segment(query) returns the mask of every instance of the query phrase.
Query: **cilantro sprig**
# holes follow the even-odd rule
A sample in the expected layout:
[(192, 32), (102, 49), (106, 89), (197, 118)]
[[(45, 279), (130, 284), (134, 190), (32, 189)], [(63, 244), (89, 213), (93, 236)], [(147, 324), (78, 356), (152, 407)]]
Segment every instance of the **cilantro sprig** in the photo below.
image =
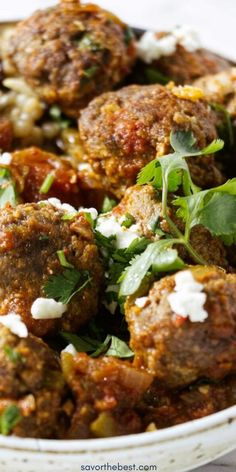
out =
[[(221, 195), (221, 206), (219, 202), (219, 194), (231, 189), (231, 193), (235, 192), (232, 181), (226, 186), (218, 187), (218, 197), (212, 197), (211, 201), (207, 201), (215, 190), (202, 191), (193, 183), (187, 162), (187, 158), (212, 154), (222, 149), (224, 145), (223, 141), (218, 139), (200, 151), (196, 146), (196, 140), (192, 132), (177, 131), (179, 132), (171, 132), (170, 142), (174, 152), (154, 160), (142, 169), (136, 182), (140, 185), (151, 184), (157, 189), (162, 189), (162, 217), (168, 224), (171, 233), (168, 238), (159, 240), (149, 245), (143, 253), (133, 258), (122, 274), (119, 280), (121, 284), (119, 296), (124, 297), (134, 294), (140, 288), (148, 273), (154, 276), (161, 273), (184, 268), (184, 263), (179, 257), (175, 246), (183, 245), (195, 263), (206, 265), (206, 261), (202, 258), (201, 254), (197, 253), (190, 243), (190, 231), (194, 224), (202, 224), (210, 230), (215, 235), (220, 232), (212, 215), (213, 204), (214, 210), (222, 208), (223, 199)], [(169, 204), (180, 206), (177, 215), (185, 221), (185, 229), (183, 234), (170, 216)], [(171, 203), (169, 192), (176, 192), (181, 187), (185, 197), (172, 197)], [(233, 231), (235, 217), (230, 228), (228, 223), (226, 237), (229, 238), (230, 230)], [(236, 210), (236, 200), (231, 205), (230, 214), (233, 206)], [(228, 194), (227, 201), (229, 207), (230, 204)], [(229, 216), (225, 215), (225, 219), (229, 220)]]
[(88, 337), (90, 336), (78, 336), (74, 334), (66, 332), (62, 332), (61, 334), (64, 339), (68, 342), (72, 344), (78, 352), (84, 352), (88, 353), (91, 357), (95, 358), (101, 355), (110, 356), (120, 358), (129, 358), (133, 357), (133, 351), (129, 348), (128, 344), (119, 338), (113, 335), (108, 334), (103, 341), (99, 339)]
[(43, 287), (44, 292), (47, 298), (52, 298), (64, 304), (68, 304), (74, 296), (78, 294), (83, 290), (91, 283), (92, 279), (88, 271), (79, 271), (74, 268), (64, 270), (62, 274), (51, 275), (46, 282)]

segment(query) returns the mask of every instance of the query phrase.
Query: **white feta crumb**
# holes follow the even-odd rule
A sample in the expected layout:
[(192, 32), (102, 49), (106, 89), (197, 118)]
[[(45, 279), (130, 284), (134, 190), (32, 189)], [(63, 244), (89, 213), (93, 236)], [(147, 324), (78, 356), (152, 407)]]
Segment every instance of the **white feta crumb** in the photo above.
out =
[(157, 60), (163, 56), (168, 56), (172, 55), (175, 51), (177, 42), (175, 37), (170, 34), (161, 38), (157, 39), (155, 32), (148, 31), (144, 33), (144, 34), (139, 41), (137, 45), (137, 49), (138, 57), (145, 62), (149, 64), (155, 60)]
[(194, 29), (187, 25), (183, 25), (178, 27), (176, 27), (173, 31), (172, 35), (173, 34), (177, 40), (177, 44), (179, 44), (184, 47), (187, 51), (192, 52), (196, 51), (197, 49), (201, 48), (201, 43), (198, 34)]
[(77, 351), (73, 345), (74, 344), (69, 344), (66, 348), (61, 351), (61, 353), (68, 353), (72, 355), (74, 357), (75, 355), (76, 357)]
[(12, 155), (10, 153), (4, 152), (4, 153), (0, 155), (0, 165), (10, 165), (12, 160)]
[(139, 225), (135, 224), (127, 228), (121, 225), (117, 220), (114, 215), (106, 214), (108, 215), (100, 216), (97, 221), (96, 230), (105, 236), (105, 237), (116, 236), (116, 241), (114, 242), (116, 249), (123, 249), (128, 247), (135, 239), (140, 238), (139, 229)]
[(33, 303), (31, 307), (31, 313), (33, 318), (36, 319), (54, 319), (61, 318), (63, 314), (67, 311), (67, 305), (57, 301), (53, 299), (43, 298), (37, 298)]
[(76, 214), (77, 212), (77, 211), (74, 207), (69, 204), (65, 203), (62, 203), (59, 199), (55, 198), (50, 198), (47, 200), (43, 200), (37, 203), (42, 204), (50, 204), (55, 208), (63, 211), (70, 214)]
[(138, 57), (144, 61), (149, 64), (163, 56), (169, 56), (175, 53), (178, 44), (184, 47), (187, 51), (192, 52), (200, 48), (201, 46), (197, 33), (190, 27), (186, 25), (183, 25), (174, 29), (166, 35), (160, 38), (156, 38), (156, 33), (152, 31), (146, 31), (139, 41), (137, 47)]
[(167, 298), (171, 308), (174, 312), (184, 318), (188, 317), (191, 322), (204, 322), (208, 316), (207, 311), (203, 308), (207, 298), (206, 293), (203, 292), (204, 286), (196, 281), (193, 276), (192, 272), (189, 270), (178, 272), (175, 277), (175, 291), (169, 294)]
[(14, 334), (20, 337), (21, 338), (26, 338), (28, 335), (28, 331), (27, 327), (19, 315), (13, 312), (12, 312), (8, 314), (0, 317), (0, 323), (6, 327)]
[(98, 211), (94, 208), (88, 208), (80, 207), (79, 209), (79, 213), (84, 212), (84, 213), (88, 213), (90, 214), (92, 219), (95, 221), (97, 219), (98, 215)]
[(144, 296), (146, 297), (141, 297), (136, 299), (135, 301), (135, 305), (139, 307), (140, 308), (144, 308), (148, 300), (148, 297)]

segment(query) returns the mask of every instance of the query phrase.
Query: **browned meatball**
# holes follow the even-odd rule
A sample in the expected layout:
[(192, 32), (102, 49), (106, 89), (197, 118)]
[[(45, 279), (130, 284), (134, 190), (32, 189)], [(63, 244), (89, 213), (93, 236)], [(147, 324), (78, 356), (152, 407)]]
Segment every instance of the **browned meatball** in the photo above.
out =
[[(174, 53), (168, 56), (164, 56), (148, 65), (151, 69), (156, 70), (171, 80), (178, 84), (191, 84), (195, 79), (211, 74), (215, 74), (223, 70), (231, 68), (228, 61), (205, 49), (200, 48), (194, 51), (189, 51), (184, 47), (182, 45), (178, 44)], [(163, 35), (162, 33), (157, 33), (157, 37)]]
[(161, 382), (166, 386), (171, 388), (187, 385), (201, 378), (206, 378), (214, 381), (222, 379), (228, 374), (236, 371), (236, 275), (228, 275), (222, 270), (212, 267), (197, 267), (191, 269), (194, 280), (203, 285), (203, 292), (207, 296), (203, 307), (208, 317), (199, 321), (191, 321), (189, 317), (184, 317), (171, 308), (169, 295), (174, 292), (176, 285), (175, 276), (166, 277), (154, 284), (147, 297), (144, 308), (138, 307), (133, 299), (129, 299), (126, 304), (126, 317), (131, 335), (131, 346), (135, 353), (135, 366), (140, 367), (145, 367)]
[(72, 391), (76, 402), (76, 408), (67, 437), (71, 439), (75, 438), (104, 437), (142, 432), (142, 423), (140, 418), (135, 411), (135, 406), (141, 398), (152, 382), (152, 376), (143, 370), (137, 369), (127, 362), (111, 357), (106, 357), (94, 359), (83, 353), (78, 354), (74, 357), (67, 353), (63, 353), (62, 359), (63, 371), (68, 384)]
[(235, 376), (223, 380), (219, 383), (212, 384), (205, 382), (196, 384), (177, 392), (164, 391), (160, 389), (156, 381), (144, 396), (143, 400), (140, 406), (139, 411), (143, 419), (144, 424), (144, 428), (150, 431), (157, 429), (164, 428), (201, 418), (234, 405), (236, 402), (236, 379)]
[[(37, 204), (19, 205), (15, 208), (8, 207), (0, 212), (0, 289), (0, 315), (4, 315), (13, 310), (21, 316), (31, 332), (36, 335), (41, 336), (54, 332), (60, 329), (75, 331), (96, 313), (98, 305), (98, 295), (100, 290), (103, 272), (92, 230), (90, 224), (83, 214), (79, 214), (72, 219), (64, 220), (65, 212), (47, 203), (43, 205)], [(75, 292), (70, 301), (64, 303), (65, 310), (61, 318), (54, 318), (49, 313), (46, 317), (43, 313), (34, 319), (31, 312), (32, 305), (37, 298), (45, 298), (47, 294), (44, 288), (49, 282), (58, 285), (55, 296), (47, 297), (53, 299), (59, 299), (65, 287), (69, 288), (69, 295)], [(57, 254), (59, 250), (64, 251), (64, 255), (69, 268), (65, 269), (60, 263)], [(65, 274), (66, 269), (66, 277), (70, 279), (70, 284), (65, 280), (55, 281), (56, 276)], [(90, 279), (90, 280), (77, 294), (77, 289)]]
[(117, 17), (93, 4), (82, 5), (78, 0), (62, 0), (59, 5), (46, 10), (38, 11), (26, 20), (20, 23), (11, 36), (8, 46), (8, 55), (16, 69), (47, 103), (57, 103), (65, 113), (71, 116), (78, 116), (80, 108), (84, 107), (94, 97), (105, 91), (110, 89), (122, 79), (129, 72), (135, 57), (134, 41), (128, 28)]
[[(134, 219), (133, 223), (138, 225), (140, 236), (144, 236), (149, 239), (157, 240), (162, 237), (156, 230), (161, 230), (167, 234), (171, 234), (171, 230), (162, 215), (161, 193), (149, 185), (141, 186), (136, 185), (127, 189), (123, 198), (119, 204), (112, 210), (112, 214), (118, 220), (126, 214), (131, 215)], [(191, 231), (190, 238), (190, 243), (195, 250), (208, 264), (212, 264), (226, 268), (229, 266), (225, 247), (221, 241), (215, 237), (213, 237), (207, 229), (200, 225), (196, 225)], [(175, 216), (176, 209), (172, 206), (170, 210), (172, 218), (180, 230), (184, 232), (184, 222)], [(179, 255), (187, 262), (193, 262), (183, 246), (178, 246)]]
[(62, 404), (65, 394), (65, 383), (57, 356), (43, 341), (29, 334), (28, 337), (21, 338), (13, 334), (5, 327), (0, 324), (0, 368), (1, 374), (0, 397), (0, 414), (4, 414), (10, 407), (14, 407), (16, 415), (17, 421), (10, 430), (4, 433), (12, 433), (18, 436), (29, 437), (48, 438), (57, 437), (64, 432), (65, 428)]
[[(192, 99), (188, 98), (189, 94), (183, 90), (171, 89), (160, 85), (142, 86), (133, 85), (114, 92), (105, 93), (91, 102), (87, 108), (82, 112), (79, 124), (81, 138), (85, 153), (84, 159), (92, 168), (84, 172), (84, 179), (89, 187), (102, 188), (114, 194), (119, 198), (124, 194), (125, 189), (135, 183), (137, 175), (141, 168), (156, 157), (170, 152), (170, 136), (171, 130), (191, 130), (195, 136), (200, 149), (217, 137), (215, 125), (215, 115), (204, 100), (196, 100), (193, 92)], [(215, 165), (213, 156), (208, 156), (188, 160), (195, 183), (205, 187), (218, 184), (222, 181), (222, 177)]]
[(46, 195), (47, 198), (54, 197), (59, 198), (62, 202), (71, 204), (77, 208), (83, 203), (83, 200), (78, 181), (77, 172), (72, 166), (69, 161), (63, 158), (37, 148), (33, 147), (12, 153), (12, 160), (8, 167), (16, 184), (18, 192), (24, 202), (33, 202), (42, 200), (46, 196), (40, 190), (43, 183), (50, 173), (54, 179), (50, 188)]

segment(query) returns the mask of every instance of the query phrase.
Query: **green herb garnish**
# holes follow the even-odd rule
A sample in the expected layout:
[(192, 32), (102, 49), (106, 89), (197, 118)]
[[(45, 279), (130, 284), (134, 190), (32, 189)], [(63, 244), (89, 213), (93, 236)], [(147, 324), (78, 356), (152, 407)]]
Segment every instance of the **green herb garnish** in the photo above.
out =
[(124, 40), (126, 45), (129, 46), (132, 41), (134, 38), (134, 34), (131, 28), (129, 27), (127, 27), (124, 31)]
[(57, 250), (57, 255), (60, 263), (62, 267), (69, 268), (74, 268), (74, 266), (67, 261), (66, 258), (65, 254), (63, 250), (59, 250), (58, 252)]
[(126, 228), (130, 228), (135, 222), (135, 219), (131, 214), (127, 213), (124, 215), (124, 219), (125, 218), (121, 225), (122, 226)]
[(62, 332), (61, 334), (64, 339), (68, 342), (72, 344), (78, 352), (85, 352), (91, 355), (90, 356), (95, 358), (101, 355), (110, 356), (120, 358), (129, 358), (133, 357), (133, 353), (127, 344), (122, 340), (117, 337), (108, 334), (103, 341), (86, 336), (79, 336), (66, 332)]
[(74, 296), (80, 293), (87, 286), (91, 283), (92, 279), (88, 271), (79, 271), (74, 268), (65, 270), (62, 274), (55, 275), (51, 275), (48, 279), (43, 288), (44, 292), (48, 298), (52, 298), (64, 304), (68, 304)]
[(104, 199), (102, 207), (101, 213), (106, 213), (111, 211), (117, 204), (116, 200), (112, 199), (107, 196)]
[(171, 78), (168, 77), (163, 74), (157, 70), (152, 68), (145, 68), (144, 73), (146, 81), (149, 84), (154, 84), (158, 83), (164, 85), (165, 85), (171, 81)]
[(11, 405), (7, 407), (6, 408), (0, 417), (0, 431), (2, 435), (6, 436), (10, 434), (15, 426), (18, 424), (21, 419), (21, 416), (19, 408), (15, 405)]
[(40, 188), (39, 192), (45, 194), (47, 194), (51, 188), (52, 185), (55, 179), (55, 175), (53, 173), (49, 173), (45, 178)]
[(18, 202), (18, 196), (16, 190), (15, 185), (12, 179), (11, 174), (9, 170), (4, 168), (0, 168), (0, 208), (5, 208), (7, 204), (11, 205), (13, 208)]

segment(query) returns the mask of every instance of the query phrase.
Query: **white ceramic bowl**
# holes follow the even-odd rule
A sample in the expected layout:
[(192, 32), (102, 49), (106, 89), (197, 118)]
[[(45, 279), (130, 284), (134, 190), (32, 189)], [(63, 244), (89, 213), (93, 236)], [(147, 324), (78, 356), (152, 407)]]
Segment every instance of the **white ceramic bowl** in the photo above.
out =
[[(236, 448), (236, 405), (216, 414), (180, 425), (155, 432), (105, 439), (85, 440), (63, 441), (24, 439), (13, 437), (0, 437), (0, 472), (79, 472), (84, 470), (97, 471), (132, 471), (183, 472), (204, 464)], [(131, 466), (125, 469), (120, 466)], [(105, 469), (106, 464), (110, 465)]]

